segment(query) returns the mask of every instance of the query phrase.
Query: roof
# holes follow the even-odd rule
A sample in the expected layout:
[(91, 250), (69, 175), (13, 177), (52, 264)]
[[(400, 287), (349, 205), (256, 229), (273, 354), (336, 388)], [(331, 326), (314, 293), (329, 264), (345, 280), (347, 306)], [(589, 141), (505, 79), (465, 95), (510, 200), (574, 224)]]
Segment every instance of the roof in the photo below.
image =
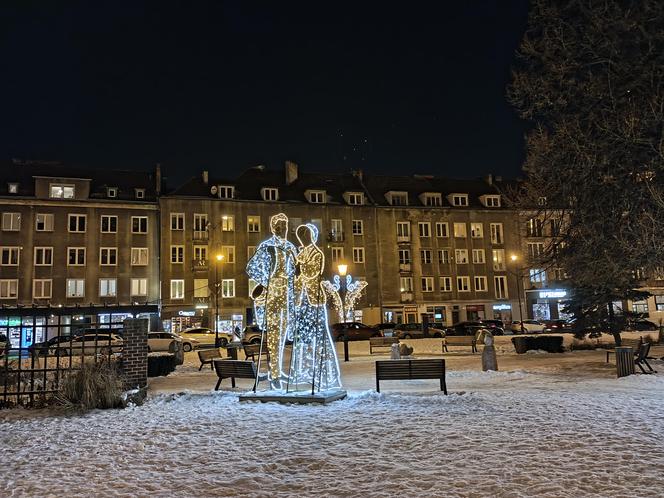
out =
[[(58, 162), (13, 160), (0, 162), (0, 196), (35, 197), (35, 177), (70, 179), (82, 179), (90, 181), (90, 199), (102, 199), (110, 201), (118, 201), (136, 200), (134, 188), (145, 189), (145, 196), (144, 201), (155, 201), (157, 196), (156, 189), (156, 173), (124, 170), (106, 169), (99, 169), (76, 166), (69, 166)], [(118, 191), (117, 198), (107, 198), (106, 187), (116, 187)], [(18, 183), (19, 189), (18, 194), (9, 194), (9, 183)]]

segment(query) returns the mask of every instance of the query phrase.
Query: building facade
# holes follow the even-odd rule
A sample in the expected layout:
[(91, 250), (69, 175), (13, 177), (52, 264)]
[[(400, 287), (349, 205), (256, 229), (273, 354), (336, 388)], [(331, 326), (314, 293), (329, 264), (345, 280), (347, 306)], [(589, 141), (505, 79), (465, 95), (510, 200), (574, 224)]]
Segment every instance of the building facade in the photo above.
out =
[[(106, 306), (157, 303), (159, 299), (159, 229), (157, 197), (159, 192), (160, 173), (80, 170), (50, 163), (16, 161), (2, 166), (0, 189), (0, 305), (5, 308), (32, 306), (46, 307)], [(124, 317), (100, 311), (99, 316), (85, 318), (99, 322), (121, 321)]]

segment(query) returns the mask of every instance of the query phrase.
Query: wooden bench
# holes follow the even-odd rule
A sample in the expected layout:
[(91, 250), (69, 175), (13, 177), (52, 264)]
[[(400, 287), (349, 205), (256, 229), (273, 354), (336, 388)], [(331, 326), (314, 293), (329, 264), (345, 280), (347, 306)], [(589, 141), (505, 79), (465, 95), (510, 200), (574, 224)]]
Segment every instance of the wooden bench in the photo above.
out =
[(449, 352), (448, 346), (470, 346), (472, 353), (476, 353), (478, 351), (476, 338), (473, 336), (450, 336), (444, 338), (442, 342), (442, 347), (443, 353)]
[[(639, 336), (639, 339), (621, 339), (621, 347), (632, 347), (636, 355), (640, 349), (639, 348), (643, 342), (643, 338)], [(606, 362), (608, 363), (611, 354), (615, 354), (615, 349), (607, 349), (606, 352)]]
[[(645, 342), (640, 344), (638, 350), (635, 354), (634, 362), (640, 369), (644, 374), (649, 373), (657, 373), (650, 365), (647, 361), (651, 346), (651, 344)], [(644, 368), (644, 364), (648, 368), (648, 372)]]
[(223, 379), (227, 378), (231, 378), (232, 387), (236, 388), (235, 378), (244, 378), (256, 381), (256, 364), (252, 361), (242, 360), (214, 359), (213, 363), (218, 379), (215, 390), (218, 390)]
[(382, 352), (390, 352), (392, 344), (399, 344), (399, 339), (395, 337), (376, 337), (369, 339), (370, 343), (370, 354), (373, 354), (375, 349), (383, 348), (383, 350), (387, 347), (387, 351)]
[(419, 359), (417, 360), (390, 360), (376, 361), (376, 391), (380, 393), (380, 380), (404, 380), (427, 379), (439, 379), (441, 391), (447, 395), (447, 391), (445, 379), (445, 360), (441, 359)]
[(269, 352), (267, 348), (267, 345), (263, 345), (262, 350), (260, 344), (248, 344), (243, 346), (245, 355), (245, 361), (250, 359), (255, 362), (258, 355), (264, 355), (269, 363), (270, 357)]
[(201, 363), (199, 370), (200, 371), (205, 364), (210, 364), (212, 370), (213, 368), (214, 370), (213, 361), (222, 358), (220, 350), (217, 347), (212, 349), (204, 350), (199, 350), (197, 351), (199, 359)]

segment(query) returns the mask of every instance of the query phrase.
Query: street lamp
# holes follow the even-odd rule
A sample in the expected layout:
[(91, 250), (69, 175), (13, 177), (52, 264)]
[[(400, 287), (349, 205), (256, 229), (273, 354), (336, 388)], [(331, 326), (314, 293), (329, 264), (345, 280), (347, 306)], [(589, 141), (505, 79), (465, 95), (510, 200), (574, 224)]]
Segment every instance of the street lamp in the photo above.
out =
[(215, 275), (215, 324), (214, 328), (215, 332), (215, 347), (218, 347), (219, 341), (219, 332), (218, 328), (219, 320), (219, 293), (220, 289), (219, 274), (219, 267), (222, 262), (224, 258), (222, 254), (216, 254)]
[(338, 273), (340, 277), (340, 286), (342, 287), (339, 289), (344, 291), (341, 294), (340, 292), (342, 317), (343, 323), (347, 322), (346, 312), (344, 303), (345, 299), (345, 277), (347, 273), (348, 265), (343, 263), (339, 263), (337, 269), (338, 269)]
[[(519, 311), (520, 327), (522, 334), (524, 330), (523, 319), (522, 306), (521, 291), (520, 289), (522, 276), (521, 273), (520, 268), (516, 267), (516, 271), (512, 272), (509, 272), (516, 276), (517, 283), (517, 287), (518, 301)], [(518, 260), (518, 256), (515, 254), (511, 254), (510, 258), (513, 264), (517, 265), (516, 264)]]

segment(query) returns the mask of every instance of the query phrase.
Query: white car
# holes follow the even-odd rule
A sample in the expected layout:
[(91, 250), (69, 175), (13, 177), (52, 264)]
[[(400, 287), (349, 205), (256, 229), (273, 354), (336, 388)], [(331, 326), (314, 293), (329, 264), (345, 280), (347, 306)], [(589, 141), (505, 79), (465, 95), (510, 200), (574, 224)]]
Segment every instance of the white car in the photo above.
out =
[(123, 338), (116, 334), (111, 332), (88, 332), (73, 337), (69, 340), (61, 342), (51, 348), (51, 354), (65, 356), (73, 356), (103, 354), (116, 353), (121, 352), (123, 345)]
[(182, 350), (185, 352), (193, 351), (199, 343), (199, 341), (193, 338), (184, 338), (175, 334), (167, 332), (150, 332), (148, 335), (148, 346), (150, 352), (171, 351), (171, 345), (174, 341), (181, 343)]
[(540, 321), (528, 319), (521, 322), (518, 321), (512, 322), (511, 329), (515, 334), (522, 333), (526, 333), (530, 334), (537, 333), (543, 333), (546, 327), (544, 323)]
[[(202, 344), (209, 344), (214, 345), (215, 339), (215, 332), (208, 328), (198, 327), (183, 330), (179, 334), (185, 342), (195, 340)], [(231, 335), (225, 332), (219, 331), (219, 346), (224, 348), (232, 339)]]

